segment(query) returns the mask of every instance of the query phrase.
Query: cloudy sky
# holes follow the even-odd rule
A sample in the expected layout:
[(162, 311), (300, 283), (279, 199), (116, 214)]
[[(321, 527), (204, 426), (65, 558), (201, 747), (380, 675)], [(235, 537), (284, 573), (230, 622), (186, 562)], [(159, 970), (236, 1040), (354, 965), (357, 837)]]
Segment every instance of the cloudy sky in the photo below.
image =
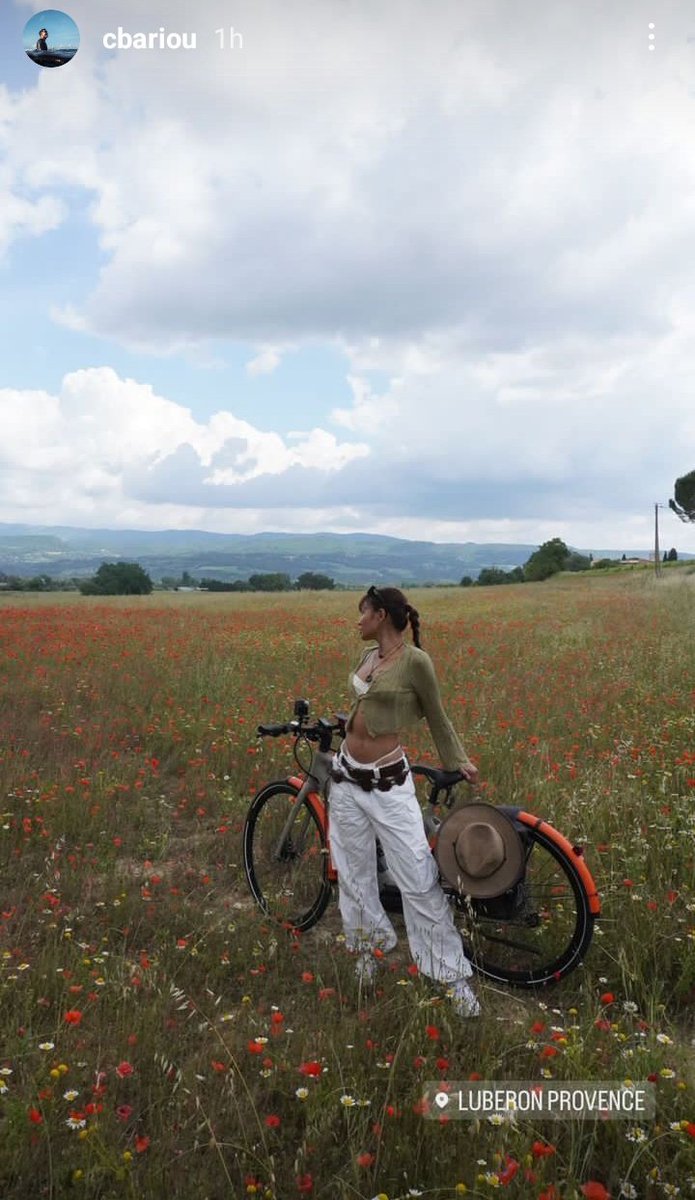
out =
[[(80, 52), (62, 69), (38, 69), (23, 52), (23, 26), (39, 9), (23, 0), (3, 0), (0, 17), (0, 521), (152, 529), (370, 531), (440, 541), (540, 542), (556, 535), (579, 547), (646, 548), (652, 538), (654, 502), (668, 503), (675, 477), (695, 468), (695, 10), (690, 0), (445, 0), (129, 0), (74, 0), (67, 9), (80, 29)], [(106, 50), (102, 38), (120, 27), (128, 32), (196, 33), (196, 50)], [(667, 511), (662, 516), (663, 542), (695, 552), (694, 534)]]

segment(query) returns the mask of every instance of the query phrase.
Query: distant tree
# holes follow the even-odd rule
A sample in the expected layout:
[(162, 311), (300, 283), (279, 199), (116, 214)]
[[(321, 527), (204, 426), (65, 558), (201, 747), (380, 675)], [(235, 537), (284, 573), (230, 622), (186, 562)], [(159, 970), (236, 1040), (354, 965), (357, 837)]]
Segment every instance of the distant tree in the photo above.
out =
[(24, 590), (35, 591), (42, 591), (57, 590), (57, 586), (54, 580), (48, 574), (43, 573), (38, 576), (32, 577), (24, 581)]
[(103, 562), (92, 578), (80, 584), (80, 591), (86, 595), (123, 595), (148, 594), (152, 592), (153, 584), (149, 574), (137, 563), (120, 562), (116, 563), (109, 563)]
[(569, 549), (561, 539), (555, 538), (542, 544), (530, 557), (524, 565), (524, 576), (527, 581), (541, 581), (564, 569), (564, 565), (570, 553)]
[(668, 552), (666, 557), (666, 561), (674, 561), (672, 562), (678, 561), (678, 554), (676, 548), (671, 548)]
[(621, 561), (626, 561), (626, 554), (624, 553), (623, 552)]
[(237, 592), (250, 590), (248, 581), (241, 580), (227, 581), (211, 578), (201, 578), (199, 585), (202, 590), (218, 592)]
[(603, 558), (595, 561), (593, 565), (594, 569), (604, 569), (614, 567), (618, 561), (613, 559), (607, 558)]
[(181, 577), (180, 586), (186, 586), (190, 587), (197, 586), (197, 582), (190, 574), (187, 570), (183, 570)]
[(503, 569), (496, 567), (489, 567), (480, 570), (477, 581), (479, 586), (491, 586), (503, 584), (507, 582), (507, 574)]
[(695, 522), (695, 469), (687, 474), (676, 479), (674, 486), (674, 499), (669, 499), (669, 506), (682, 521), (689, 522)]
[(565, 562), (563, 569), (571, 572), (588, 570), (591, 567), (592, 561), (590, 557), (583, 555), (578, 552), (570, 552)]
[(668, 554), (665, 550), (663, 553), (662, 560), (664, 563), (668, 561)]
[(524, 582), (525, 578), (523, 568), (519, 567), (515, 567), (512, 571), (507, 572), (500, 568), (496, 567), (484, 568), (480, 571), (477, 582), (479, 586), (486, 586), (508, 584), (519, 582)]
[(305, 572), (297, 579), (296, 586), (298, 590), (331, 590), (335, 588), (335, 583), (334, 579), (324, 574), (309, 572)]
[(248, 582), (250, 590), (255, 591), (268, 591), (272, 592), (281, 591), (290, 591), (292, 586), (289, 574), (277, 572), (279, 573), (257, 574), (250, 575)]
[(473, 577), (466, 575), (462, 577), (460, 582), (460, 586), (464, 587), (468, 587), (473, 586), (474, 582)]

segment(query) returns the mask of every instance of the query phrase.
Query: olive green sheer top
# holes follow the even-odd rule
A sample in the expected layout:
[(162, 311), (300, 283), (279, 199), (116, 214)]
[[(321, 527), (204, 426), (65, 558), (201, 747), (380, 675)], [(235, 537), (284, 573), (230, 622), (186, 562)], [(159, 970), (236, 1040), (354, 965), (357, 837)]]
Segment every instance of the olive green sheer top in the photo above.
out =
[[(368, 733), (374, 737), (389, 733), (400, 734), (423, 718), (427, 721), (443, 768), (447, 770), (465, 769), (471, 765), (465, 750), (443, 708), (438, 683), (431, 659), (425, 651), (407, 642), (402, 653), (387, 669), (375, 676), (366, 693), (359, 695), (354, 684), (352, 671), (349, 677), (350, 695), (355, 698), (348, 717), (347, 730), (351, 728), (356, 711), (361, 708)], [(375, 647), (371, 647), (363, 656), (355, 671), (359, 668)]]

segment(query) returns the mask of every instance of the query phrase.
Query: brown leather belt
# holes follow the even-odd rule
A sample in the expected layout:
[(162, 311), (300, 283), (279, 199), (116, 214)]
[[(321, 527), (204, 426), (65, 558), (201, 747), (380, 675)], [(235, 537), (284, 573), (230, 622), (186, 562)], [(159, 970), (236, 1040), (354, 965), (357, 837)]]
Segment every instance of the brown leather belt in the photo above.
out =
[(383, 768), (361, 770), (352, 767), (340, 754), (338, 760), (342, 770), (332, 766), (331, 773), (331, 778), (337, 782), (347, 780), (356, 783), (365, 791), (377, 790), (384, 791), (390, 790), (391, 786), (403, 784), (409, 772), (409, 768), (404, 758)]

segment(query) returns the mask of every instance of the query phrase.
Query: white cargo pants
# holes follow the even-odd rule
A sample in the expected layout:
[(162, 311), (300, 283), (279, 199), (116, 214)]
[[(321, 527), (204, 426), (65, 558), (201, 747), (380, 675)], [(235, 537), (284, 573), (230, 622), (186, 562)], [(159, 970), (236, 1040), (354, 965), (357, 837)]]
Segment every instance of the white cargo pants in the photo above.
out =
[[(357, 952), (378, 948), (388, 951), (397, 945), (397, 935), (380, 901), (377, 876), (375, 837), (380, 839), (388, 868), (402, 894), (404, 919), (411, 953), (420, 973), (449, 985), (472, 974), (472, 967), (466, 956), (446, 898), (438, 882), (438, 869), (426, 837), (422, 815), (410, 772), (402, 785), (394, 785), (387, 791), (366, 791), (350, 780), (332, 781), (329, 802), (329, 836), (332, 858), (338, 872), (339, 904), (348, 949)], [(363, 769), (369, 769), (373, 764), (358, 764)]]

